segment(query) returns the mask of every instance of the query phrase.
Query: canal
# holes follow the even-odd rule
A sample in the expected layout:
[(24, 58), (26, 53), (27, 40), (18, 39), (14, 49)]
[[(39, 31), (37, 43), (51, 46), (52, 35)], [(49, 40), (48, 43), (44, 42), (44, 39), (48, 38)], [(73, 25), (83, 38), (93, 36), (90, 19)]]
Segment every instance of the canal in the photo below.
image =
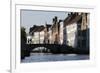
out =
[(39, 62), (44, 62), (57, 61), (68, 61), (71, 60), (69, 61), (74, 60), (89, 60), (89, 55), (84, 55), (70, 54), (58, 54), (44, 53), (31, 53), (29, 57), (25, 57), (25, 59), (21, 60), (21, 63), (26, 63)]

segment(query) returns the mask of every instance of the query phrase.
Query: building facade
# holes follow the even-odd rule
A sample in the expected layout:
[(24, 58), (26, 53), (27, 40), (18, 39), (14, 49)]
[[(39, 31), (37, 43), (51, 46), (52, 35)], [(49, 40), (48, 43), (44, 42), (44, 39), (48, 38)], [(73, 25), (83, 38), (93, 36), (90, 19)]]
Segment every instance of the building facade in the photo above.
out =
[(52, 21), (52, 24), (49, 24), (45, 23), (45, 25), (38, 26), (34, 25), (34, 26), (30, 28), (30, 32), (29, 33), (31, 36), (32, 40), (30, 40), (31, 42), (31, 44), (64, 44), (70, 46), (74, 48), (85, 48), (89, 49), (89, 13), (73, 12), (73, 13), (72, 12), (68, 13), (68, 16), (63, 20), (59, 20), (57, 16), (54, 17)]
[(68, 16), (69, 17), (65, 18), (64, 23), (64, 44), (67, 44), (69, 46), (76, 47), (77, 45), (77, 19), (79, 18), (76, 18), (77, 15), (73, 13), (68, 14)]
[(60, 39), (60, 44), (63, 44), (63, 38), (64, 40), (63, 35), (63, 22), (64, 21), (60, 22), (60, 31), (59, 35)]
[(81, 13), (81, 19), (77, 22), (78, 30), (77, 28), (78, 32), (78, 48), (89, 48), (89, 13)]
[(51, 40), (51, 31), (50, 27), (51, 29), (51, 24), (47, 24), (46, 22), (44, 32), (44, 44), (50, 44)]
[(64, 27), (62, 27), (63, 23), (62, 22), (62, 26), (61, 24), (62, 20), (57, 20), (59, 19), (55, 16), (53, 19), (53, 24), (51, 28), (52, 34), (52, 44), (60, 44), (61, 42), (60, 38), (61, 39), (63, 39), (61, 36), (60, 32), (63, 31), (60, 29)]
[(44, 42), (45, 37), (44, 39), (45, 35), (44, 37), (45, 33), (45, 31), (44, 33), (45, 27), (43, 25), (39, 26), (34, 25), (34, 26), (30, 28), (29, 36), (30, 34), (31, 38), (31, 41), (32, 39), (31, 44), (43, 44)]
[(64, 44), (66, 44), (75, 48), (88, 48), (89, 50), (89, 14), (87, 13), (70, 13), (69, 15), (68, 13), (68, 17), (64, 20)]

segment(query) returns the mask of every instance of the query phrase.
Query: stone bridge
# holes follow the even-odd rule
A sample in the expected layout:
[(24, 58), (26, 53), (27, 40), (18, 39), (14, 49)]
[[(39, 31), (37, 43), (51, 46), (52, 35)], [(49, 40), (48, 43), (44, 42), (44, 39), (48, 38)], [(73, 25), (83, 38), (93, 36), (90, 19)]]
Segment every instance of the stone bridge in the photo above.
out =
[[(46, 50), (49, 50), (49, 53), (56, 54), (68, 54), (72, 53), (77, 54), (89, 54), (89, 50), (81, 49), (75, 48), (71, 48), (73, 47), (69, 46), (62, 44), (63, 45), (59, 44), (25, 44), (22, 46), (20, 47), (24, 49), (21, 49), (21, 58), (22, 60), (25, 56), (29, 56), (30, 54), (35, 48), (42, 47), (46, 48)], [(41, 51), (44, 53), (48, 53), (48, 51)], [(24, 46), (24, 47), (23, 48), (23, 46)]]
[(32, 50), (36, 49), (34, 48), (42, 47), (47, 48), (45, 49), (50, 50), (51, 53), (72, 53), (73, 52), (73, 48), (69, 46), (62, 44), (64, 45), (58, 44), (26, 44), (26, 49), (31, 52), (32, 52)]

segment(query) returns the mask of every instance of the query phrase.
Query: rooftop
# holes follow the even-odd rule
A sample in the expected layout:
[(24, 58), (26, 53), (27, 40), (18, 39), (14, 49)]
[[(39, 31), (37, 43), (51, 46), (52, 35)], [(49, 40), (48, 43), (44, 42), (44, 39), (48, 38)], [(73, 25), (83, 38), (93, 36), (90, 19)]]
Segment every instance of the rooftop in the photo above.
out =
[(39, 32), (43, 30), (44, 30), (45, 27), (43, 25), (39, 26), (35, 25), (32, 27), (31, 26), (29, 33), (34, 32)]
[(65, 25), (64, 26), (71, 24), (75, 22), (76, 22), (81, 19), (82, 15), (80, 13), (80, 15), (77, 13), (72, 13), (70, 14), (69, 14), (67, 18), (66, 17), (64, 21)]

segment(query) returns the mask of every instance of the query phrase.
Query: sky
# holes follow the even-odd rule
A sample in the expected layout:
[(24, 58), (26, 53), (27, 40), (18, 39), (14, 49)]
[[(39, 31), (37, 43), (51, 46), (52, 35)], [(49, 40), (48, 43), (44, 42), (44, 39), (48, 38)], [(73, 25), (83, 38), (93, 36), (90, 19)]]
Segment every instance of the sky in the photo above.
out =
[(64, 20), (67, 16), (68, 12), (63, 12), (59, 11), (55, 12), (57, 11), (42, 11), (28, 10), (21, 10), (21, 26), (25, 27), (26, 29), (27, 34), (29, 32), (29, 28), (33, 26), (34, 25), (45, 25), (45, 23), (50, 24), (52, 24), (52, 20), (55, 16), (59, 17), (57, 18), (60, 19)]

